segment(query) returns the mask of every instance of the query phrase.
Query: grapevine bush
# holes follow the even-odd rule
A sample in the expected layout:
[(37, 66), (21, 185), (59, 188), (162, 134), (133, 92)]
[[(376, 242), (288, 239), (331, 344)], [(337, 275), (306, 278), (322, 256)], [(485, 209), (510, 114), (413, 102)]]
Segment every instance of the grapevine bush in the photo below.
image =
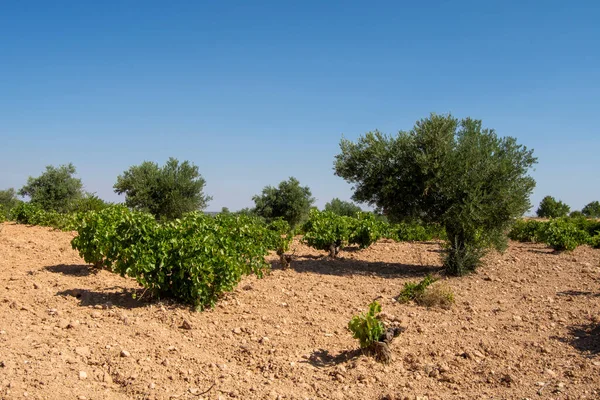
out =
[(279, 257), (283, 268), (289, 267), (289, 259), (285, 253), (289, 250), (291, 242), (294, 240), (295, 232), (290, 226), (288, 222), (281, 218), (277, 218), (268, 225), (268, 229), (272, 232), (273, 241), (271, 248), (275, 249), (276, 253)]
[(77, 213), (60, 213), (56, 211), (46, 211), (36, 204), (31, 203), (21, 202), (13, 208), (10, 213), (10, 219), (15, 221), (20, 224), (37, 225), (50, 227), (62, 230), (73, 230), (77, 222), (81, 215)]
[(348, 242), (351, 234), (352, 220), (350, 217), (340, 216), (329, 211), (321, 211), (314, 209), (309, 212), (309, 218), (304, 227), (305, 234), (303, 240), (306, 244), (318, 250), (324, 250), (329, 251), (329, 256), (335, 258), (343, 244)]
[(347, 217), (350, 224), (349, 243), (358, 245), (361, 249), (366, 248), (388, 234), (389, 230), (389, 224), (378, 219), (374, 214), (359, 212), (355, 218)]
[(137, 282), (157, 296), (174, 298), (201, 309), (213, 305), (225, 292), (233, 290), (243, 275), (254, 274), (261, 276), (268, 267), (265, 257), (270, 250), (274, 250), (276, 232), (267, 228), (265, 224), (252, 217), (223, 214), (212, 217), (197, 212), (189, 213), (178, 219), (160, 224), (151, 214), (131, 211), (123, 207), (114, 206), (99, 212), (90, 212), (86, 214), (77, 228), (78, 236), (72, 240), (72, 245), (86, 261), (124, 276), (135, 278)]
[(508, 237), (512, 240), (523, 242), (536, 242), (540, 241), (542, 232), (546, 222), (544, 222), (533, 220), (517, 220), (509, 232)]
[(367, 348), (379, 340), (383, 335), (385, 331), (385, 328), (382, 322), (376, 317), (381, 311), (381, 305), (376, 301), (375, 301), (369, 305), (369, 312), (355, 316), (352, 318), (348, 325), (348, 329), (352, 332), (354, 338), (359, 340), (360, 346), (362, 348)]
[(551, 220), (543, 225), (541, 232), (541, 236), (543, 241), (557, 251), (571, 251), (580, 245), (589, 243), (590, 235), (585, 231), (580, 229), (572, 222), (567, 219), (561, 218), (557, 218)]
[(435, 224), (426, 224), (415, 222), (402, 222), (391, 226), (390, 238), (400, 242), (409, 241), (411, 242), (416, 241), (429, 241), (435, 239), (445, 239), (446, 237), (444, 228)]

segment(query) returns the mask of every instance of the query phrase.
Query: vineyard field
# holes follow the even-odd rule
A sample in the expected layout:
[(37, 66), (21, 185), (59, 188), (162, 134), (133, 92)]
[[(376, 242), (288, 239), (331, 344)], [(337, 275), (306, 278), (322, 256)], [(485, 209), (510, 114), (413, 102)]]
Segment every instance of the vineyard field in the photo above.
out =
[[(75, 232), (60, 232), (47, 228), (4, 223), (0, 238), (0, 398), (65, 399), (345, 399), (417, 399), (520, 399), (524, 398), (591, 399), (600, 397), (600, 334), (597, 330), (600, 304), (600, 250), (581, 245), (571, 253), (556, 254), (545, 244), (511, 242), (505, 254), (489, 253), (477, 274), (443, 280), (455, 293), (456, 304), (448, 310), (394, 302), (405, 282), (416, 281), (441, 270), (439, 242), (401, 243), (383, 239), (366, 249), (342, 248), (335, 260), (295, 239), (289, 251), (295, 255), (290, 269), (280, 269), (278, 256), (273, 252), (266, 258), (274, 267), (261, 278), (249, 274), (213, 307), (201, 312), (171, 300), (154, 301), (134, 279), (91, 267), (70, 246)], [(382, 304), (385, 320), (398, 322), (407, 329), (392, 343), (392, 362), (385, 366), (358, 352), (358, 344), (346, 327), (352, 316), (365, 311), (374, 298)]]

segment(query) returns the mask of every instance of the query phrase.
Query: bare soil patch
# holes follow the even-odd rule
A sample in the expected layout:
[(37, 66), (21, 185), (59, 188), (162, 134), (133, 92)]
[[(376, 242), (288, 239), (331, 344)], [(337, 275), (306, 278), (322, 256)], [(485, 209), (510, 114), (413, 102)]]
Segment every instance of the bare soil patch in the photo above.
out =
[[(455, 292), (456, 304), (448, 310), (395, 303), (393, 299), (408, 280), (418, 280), (441, 269), (438, 243), (398, 243), (382, 241), (366, 250), (342, 249), (340, 260), (328, 260), (323, 253), (294, 242), (295, 258), (289, 270), (278, 269), (278, 257), (273, 253), (274, 270), (263, 279), (248, 277), (214, 309), (198, 313), (176, 303), (152, 300), (133, 280), (88, 267), (69, 245), (74, 233), (56, 232), (46, 228), (5, 224), (0, 236), (0, 399), (26, 398), (41, 399), (408, 399), (600, 399), (600, 251), (583, 246), (570, 254), (555, 254), (543, 245), (513, 243), (504, 254), (491, 253), (477, 274), (443, 281)], [(379, 299), (388, 318), (398, 322), (407, 329), (392, 342), (392, 362), (385, 366), (362, 354), (345, 326), (354, 314), (365, 311), (372, 300)]]

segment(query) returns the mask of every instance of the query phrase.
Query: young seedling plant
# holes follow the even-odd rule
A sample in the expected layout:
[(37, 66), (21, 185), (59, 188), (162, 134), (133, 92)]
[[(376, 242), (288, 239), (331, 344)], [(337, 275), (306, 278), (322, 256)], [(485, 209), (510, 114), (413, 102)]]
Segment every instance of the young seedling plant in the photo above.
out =
[(376, 300), (369, 305), (368, 312), (353, 317), (349, 323), (348, 328), (352, 333), (354, 338), (359, 340), (361, 349), (373, 355), (375, 359), (385, 364), (391, 362), (391, 351), (389, 346), (394, 337), (398, 336), (402, 331), (400, 327), (386, 328), (377, 315), (381, 312), (381, 306)]

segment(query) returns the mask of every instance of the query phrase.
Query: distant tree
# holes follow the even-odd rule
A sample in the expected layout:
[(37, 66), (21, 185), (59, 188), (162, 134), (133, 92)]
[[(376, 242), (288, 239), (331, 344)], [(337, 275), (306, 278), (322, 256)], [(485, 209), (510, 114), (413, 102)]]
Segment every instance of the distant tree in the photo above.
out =
[(4, 206), (5, 208), (9, 210), (18, 204), (20, 200), (17, 197), (17, 193), (14, 188), (10, 188), (5, 190), (0, 190), (0, 205)]
[(0, 221), (8, 219), (11, 210), (22, 201), (17, 198), (17, 194), (14, 188), (10, 188), (5, 190), (0, 190)]
[(574, 218), (585, 218), (585, 215), (580, 211), (572, 211), (569, 215), (569, 217)]
[(541, 200), (539, 207), (536, 212), (537, 216), (541, 218), (555, 218), (564, 217), (568, 215), (570, 210), (569, 206), (561, 201), (557, 201), (554, 197), (550, 196), (546, 196)]
[(588, 204), (582, 209), (582, 212), (585, 216), (593, 218), (600, 218), (600, 202), (598, 201), (593, 201)]
[(45, 172), (37, 178), (29, 177), (26, 185), (19, 190), (18, 194), (22, 196), (28, 196), (31, 203), (39, 206), (46, 211), (68, 212), (75, 201), (83, 196), (83, 186), (80, 179), (74, 177), (76, 170), (75, 166), (71, 163), (66, 165), (62, 165), (57, 168), (53, 166), (47, 166)]
[(254, 213), (259, 216), (271, 221), (277, 218), (281, 218), (288, 222), (293, 229), (307, 219), (310, 208), (314, 201), (311, 191), (308, 187), (302, 187), (296, 178), (290, 177), (288, 181), (283, 181), (276, 187), (268, 186), (264, 188), (261, 195), (257, 195), (252, 198), (255, 203)]
[(229, 208), (227, 207), (222, 207), (221, 211), (219, 212), (222, 214), (229, 214), (230, 212)]
[(400, 131), (397, 136), (388, 136), (376, 131), (360, 137), (356, 143), (342, 138), (341, 153), (336, 156), (335, 173), (354, 185), (353, 200), (374, 206), (392, 220), (419, 220), (441, 224), (447, 232), (448, 249), (444, 264), (448, 274), (460, 275), (474, 270), (481, 262), (481, 258), (490, 246), (502, 251), (507, 245), (506, 232), (514, 220), (530, 208), (529, 197), (536, 183), (527, 173), (536, 161), (532, 151), (520, 145), (511, 137), (499, 138), (493, 129), (482, 129), (482, 122), (468, 118), (460, 121), (449, 115), (432, 115), (428, 118), (418, 121), (410, 132)]
[(99, 211), (104, 209), (113, 203), (106, 202), (95, 194), (87, 192), (80, 198), (74, 201), (71, 207), (71, 211), (76, 212)]
[(170, 158), (163, 167), (153, 162), (146, 161), (139, 165), (131, 167), (118, 177), (113, 189), (117, 193), (126, 195), (125, 204), (130, 208), (151, 213), (158, 219), (173, 219), (181, 217), (185, 213), (204, 209), (212, 198), (203, 193), (205, 181), (198, 171), (198, 167), (187, 161), (180, 163), (176, 158)]
[(351, 202), (340, 200), (339, 198), (335, 198), (325, 205), (324, 210), (326, 211), (330, 211), (337, 215), (354, 217), (357, 213), (362, 211), (360, 207)]

